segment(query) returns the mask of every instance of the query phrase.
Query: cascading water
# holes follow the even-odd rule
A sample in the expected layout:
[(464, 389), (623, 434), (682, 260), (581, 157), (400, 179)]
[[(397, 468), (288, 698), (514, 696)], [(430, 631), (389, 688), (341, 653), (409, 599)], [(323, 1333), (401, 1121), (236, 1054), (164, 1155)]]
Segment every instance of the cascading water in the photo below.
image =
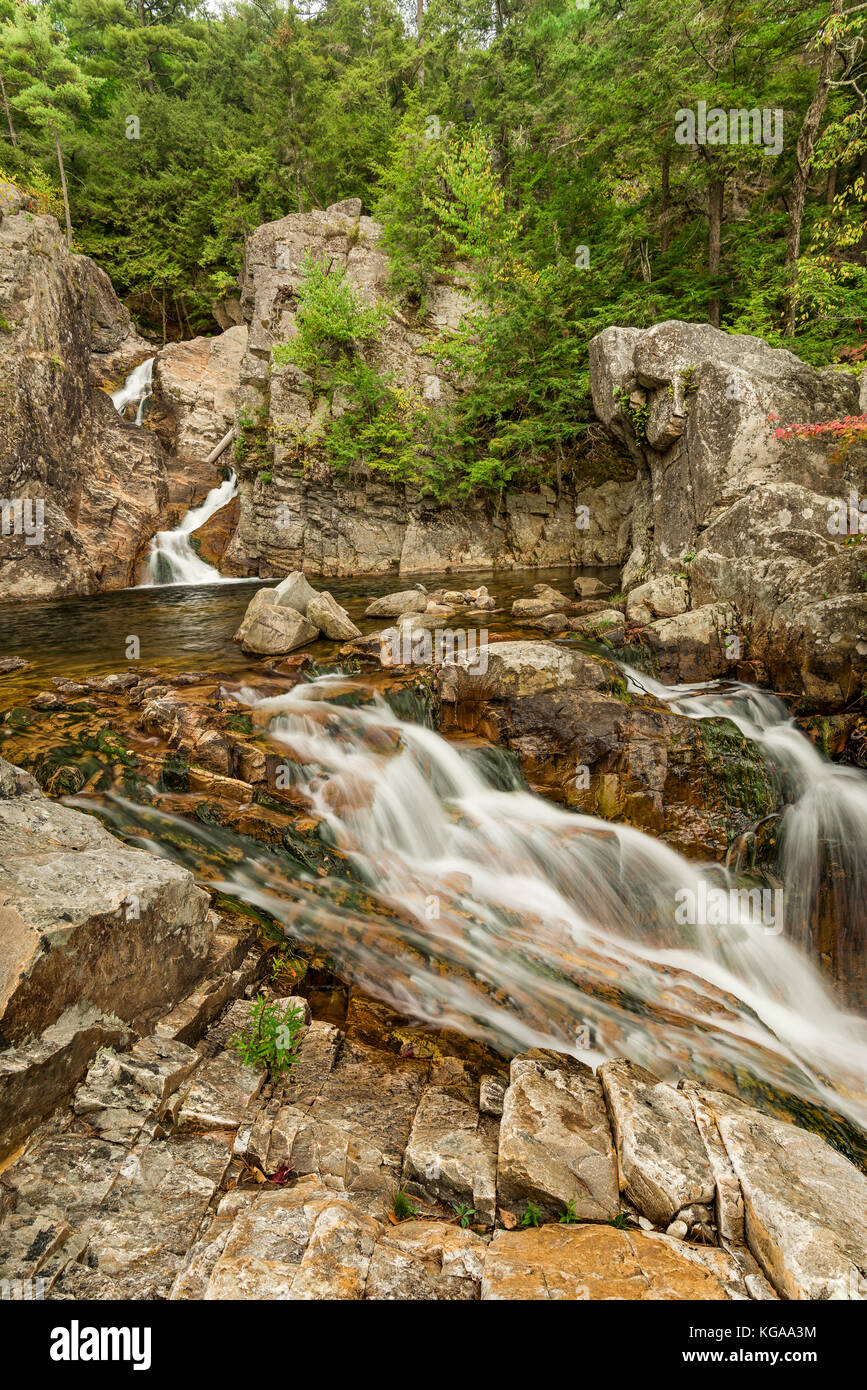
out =
[(784, 885), (783, 906), (786, 934), (806, 950), (815, 951), (816, 924), (824, 912), (833, 920), (843, 975), (863, 974), (867, 926), (867, 775), (855, 768), (838, 765), (825, 758), (799, 730), (779, 699), (773, 694), (738, 682), (667, 686), (639, 672), (624, 668), (630, 690), (648, 692), (686, 717), (701, 720), (725, 717), (762, 751), (784, 807), (780, 821), (778, 871)]
[[(191, 542), (191, 534), (237, 495), (237, 481), (234, 472), (220, 486), (210, 491), (201, 506), (189, 510), (177, 529), (157, 533), (153, 538), (148, 559), (148, 577), (144, 585), (207, 584), (222, 582), (220, 572), (198, 556)], [(136, 404), (135, 425), (142, 424), (145, 409), (153, 394), (153, 375), (155, 358), (151, 357), (139, 365), (129, 374), (123, 386), (113, 393), (111, 398), (120, 415), (124, 416), (130, 404)]]
[(153, 394), (153, 374), (155, 358), (151, 357), (137, 366), (127, 377), (122, 387), (112, 393), (111, 398), (119, 414), (125, 417), (127, 408), (131, 404), (136, 405), (135, 424), (142, 425), (144, 411)]
[(344, 678), (325, 677), (266, 700), (242, 688), (238, 701), (271, 717), (270, 731), (295, 796), (320, 818), (320, 835), (335, 863), (305, 866), (303, 857), (232, 834), (113, 797), (97, 807), (113, 826), (182, 861), (283, 923), (288, 932), (334, 957), (338, 969), (407, 1014), (483, 1038), (508, 1050), (548, 1045), (591, 1060), (623, 1054), (667, 1077), (688, 1074), (797, 1113), (805, 1103), (822, 1109), (829, 1131), (843, 1144), (859, 1144), (847, 1122), (867, 1126), (867, 1022), (840, 1010), (814, 967), (794, 943), (753, 918), (725, 927), (677, 925), (676, 896), (705, 882), (702, 870), (637, 830), (565, 811), (523, 790), (500, 791), (487, 784), (471, 759), (431, 730), (399, 720), (382, 700), (351, 707)]
[(192, 533), (230, 502), (237, 493), (237, 481), (235, 473), (231, 472), (229, 477), (218, 487), (210, 491), (201, 506), (189, 510), (176, 530), (158, 532), (153, 538), (148, 559), (149, 574), (148, 585), (207, 584), (222, 582), (222, 577), (217, 569), (200, 558), (190, 540)]

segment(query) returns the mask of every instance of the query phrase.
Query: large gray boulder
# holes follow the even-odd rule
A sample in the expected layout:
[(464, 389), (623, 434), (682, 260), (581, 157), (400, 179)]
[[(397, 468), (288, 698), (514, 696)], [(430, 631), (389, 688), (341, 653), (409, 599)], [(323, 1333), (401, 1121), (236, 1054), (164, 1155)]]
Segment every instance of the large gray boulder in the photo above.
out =
[(32, 777), (0, 759), (0, 1035), (8, 1046), (0, 1052), (0, 1159), (70, 1090), (99, 1046), (122, 1038), (130, 1027), (142, 1031), (181, 998), (200, 974), (213, 937), (208, 895), (196, 886), (189, 872), (165, 859), (121, 844), (93, 817), (46, 799)]
[(241, 640), (242, 650), (253, 655), (284, 655), (317, 639), (319, 628), (292, 607), (273, 603), (261, 603)]
[[(668, 321), (646, 330), (609, 327), (590, 342), (591, 383), (596, 414), (631, 451), (638, 469), (631, 556), (623, 571), (623, 588), (641, 590), (631, 598), (632, 616), (651, 622), (662, 672), (676, 675), (677, 611), (666, 613), (642, 602), (687, 573), (690, 608), (731, 605), (733, 612), (729, 666), (741, 659), (762, 663), (774, 685), (803, 693), (817, 705), (831, 710), (845, 705), (860, 688), (867, 668), (867, 599), (862, 567), (831, 524), (834, 511), (864, 479), (865, 445), (857, 442), (839, 459), (831, 436), (774, 438), (774, 417), (783, 424), (817, 423), (859, 414), (858, 382), (847, 372), (814, 369), (790, 353), (751, 336), (726, 334), (707, 325)], [(698, 674), (718, 674), (716, 656)]]

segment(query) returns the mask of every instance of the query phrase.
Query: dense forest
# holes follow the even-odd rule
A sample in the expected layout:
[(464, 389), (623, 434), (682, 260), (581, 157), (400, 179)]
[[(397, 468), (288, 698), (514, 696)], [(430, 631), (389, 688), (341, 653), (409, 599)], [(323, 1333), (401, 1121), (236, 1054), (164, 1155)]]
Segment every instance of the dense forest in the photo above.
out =
[[(838, 0), (681, 0), (411, 0), (315, 0), (198, 4), (190, 0), (0, 0), (0, 169), (57, 214), (74, 248), (98, 260), (147, 333), (164, 338), (219, 331), (221, 302), (234, 293), (246, 234), (262, 222), (355, 196), (382, 224), (392, 268), (393, 305), (422, 326), (433, 277), (460, 270), (470, 281), (479, 311), (435, 349), (472, 384), (460, 408), (425, 441), (436, 488), (503, 484), (568, 469), (588, 436), (587, 342), (609, 323), (645, 325), (670, 317), (711, 322), (728, 331), (756, 333), (815, 364), (863, 362), (867, 301), (867, 53), (864, 41), (867, 4)], [(372, 433), (370, 460), (396, 477), (409, 476), (422, 421), (414, 403), (403, 402), (355, 363), (349, 383)], [(324, 287), (313, 266), (308, 309), (340, 310), (341, 287)], [(355, 441), (336, 439), (335, 457)], [(360, 312), (343, 293), (343, 312)]]

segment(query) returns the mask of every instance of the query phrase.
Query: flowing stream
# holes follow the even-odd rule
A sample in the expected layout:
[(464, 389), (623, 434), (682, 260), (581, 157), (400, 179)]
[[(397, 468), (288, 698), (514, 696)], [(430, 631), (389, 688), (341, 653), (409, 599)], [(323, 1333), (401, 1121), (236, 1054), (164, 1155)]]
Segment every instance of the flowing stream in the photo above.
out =
[(836, 764), (824, 757), (800, 731), (776, 695), (739, 682), (667, 686), (639, 672), (624, 668), (630, 690), (648, 692), (680, 714), (698, 720), (726, 717), (761, 750), (782, 802), (787, 803), (780, 822), (778, 868), (784, 887), (783, 908), (786, 935), (810, 952), (813, 948), (814, 925), (823, 909), (831, 914), (836, 925), (838, 951), (849, 957), (852, 967), (863, 969), (863, 955), (867, 941), (867, 777), (857, 769)]
[[(237, 480), (233, 471), (229, 478), (208, 493), (203, 503), (189, 510), (177, 528), (157, 533), (153, 538), (148, 558), (148, 577), (144, 582), (145, 586), (210, 584), (222, 582), (222, 577), (217, 569), (200, 558), (191, 541), (192, 534), (237, 495)], [(151, 357), (139, 365), (127, 377), (123, 386), (113, 393), (111, 399), (122, 417), (130, 404), (136, 405), (135, 424), (142, 425), (145, 409), (153, 394), (153, 375), (155, 358)]]
[(111, 398), (119, 414), (124, 417), (129, 404), (134, 404), (136, 408), (134, 421), (136, 425), (141, 425), (143, 421), (144, 411), (153, 394), (153, 375), (155, 358), (151, 357), (140, 364), (128, 375), (122, 387), (112, 393)]
[(767, 931), (759, 913), (731, 925), (678, 924), (675, 906), (680, 892), (720, 883), (720, 871), (702, 869), (635, 829), (568, 812), (485, 770), (477, 752), (446, 741), (429, 728), (399, 719), (379, 696), (364, 704), (345, 677), (324, 676), (278, 696), (262, 699), (244, 686), (233, 693), (240, 703), (265, 715), (288, 782), (320, 820), (320, 841), (338, 851), (344, 872), (212, 827), (114, 797), (92, 804), (113, 827), (171, 857), (276, 918), (288, 932), (333, 957), (336, 968), (400, 1010), (438, 1027), (450, 1026), (509, 1050), (548, 1045), (591, 1061), (622, 1054), (668, 1078), (688, 1074), (797, 1114), (804, 1103), (831, 1114), (829, 1134), (851, 1144), (848, 1122), (867, 1127), (867, 1021), (841, 1011), (816, 969), (795, 942)]
[(153, 538), (148, 558), (149, 576), (145, 583), (151, 585), (187, 585), (220, 583), (224, 581), (218, 570), (206, 562), (197, 554), (191, 541), (191, 534), (230, 502), (237, 495), (237, 481), (235, 473), (231, 472), (229, 478), (209, 492), (201, 505), (188, 511), (178, 527), (173, 530), (159, 532)]

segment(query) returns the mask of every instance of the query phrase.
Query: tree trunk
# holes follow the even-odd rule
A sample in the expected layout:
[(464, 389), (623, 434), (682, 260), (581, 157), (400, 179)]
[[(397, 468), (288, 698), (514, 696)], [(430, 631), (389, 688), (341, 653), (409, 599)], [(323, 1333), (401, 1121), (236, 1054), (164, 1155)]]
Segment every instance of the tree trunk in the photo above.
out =
[[(787, 336), (793, 336), (795, 329), (795, 292), (802, 223), (808, 183), (816, 140), (827, 102), (829, 87), (837, 57), (835, 45), (826, 39), (823, 46), (815, 94), (803, 120), (796, 150), (796, 163), (789, 214), (786, 245), (785, 264), (787, 272), (786, 300), (784, 314), (784, 331)], [(830, 0), (828, 20), (841, 13), (842, 0)]]
[[(723, 209), (724, 179), (715, 177), (710, 180), (708, 199), (708, 272), (711, 277), (715, 277), (719, 274)], [(720, 305), (718, 293), (714, 292), (708, 307), (708, 318), (711, 325), (718, 328), (720, 323)]]
[[(424, 0), (416, 0), (417, 28), (417, 39), (420, 46), (422, 42), (422, 29), (424, 14)], [(419, 68), (418, 75), (418, 82), (419, 90), (423, 90), (425, 81), (424, 64), (422, 62)]]
[(72, 244), (72, 236), (71, 219), (65, 170), (59, 138), (56, 126), (52, 126), (53, 131), (61, 184), (64, 205), (66, 226), (66, 241), (69, 249)]
[(0, 71), (0, 89), (7, 119), (10, 137), (13, 147), (17, 147), (17, 138), (12, 119), (11, 111), (2, 71)]

